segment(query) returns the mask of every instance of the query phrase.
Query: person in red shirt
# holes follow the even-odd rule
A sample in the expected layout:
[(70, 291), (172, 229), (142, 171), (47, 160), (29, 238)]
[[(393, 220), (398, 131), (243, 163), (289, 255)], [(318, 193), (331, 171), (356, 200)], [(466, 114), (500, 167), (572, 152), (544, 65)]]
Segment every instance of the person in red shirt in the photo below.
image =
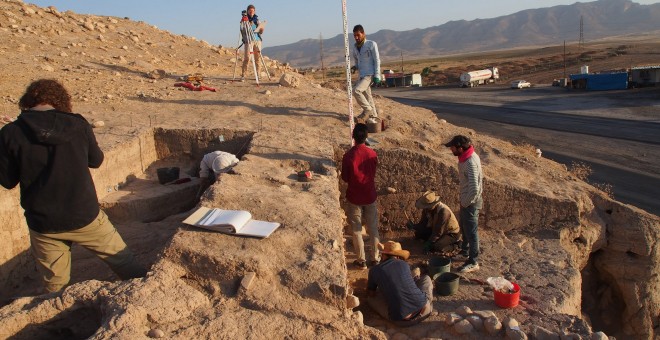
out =
[(354, 249), (358, 256), (354, 264), (362, 269), (367, 269), (367, 264), (362, 236), (362, 217), (364, 217), (370, 238), (371, 251), (369, 255), (369, 264), (373, 266), (379, 263), (379, 252), (378, 213), (376, 203), (377, 194), (375, 184), (375, 177), (378, 160), (376, 152), (364, 144), (369, 134), (366, 124), (360, 123), (355, 126), (352, 136), (356, 144), (343, 155), (341, 178), (347, 185), (345, 210), (349, 224), (352, 228)]

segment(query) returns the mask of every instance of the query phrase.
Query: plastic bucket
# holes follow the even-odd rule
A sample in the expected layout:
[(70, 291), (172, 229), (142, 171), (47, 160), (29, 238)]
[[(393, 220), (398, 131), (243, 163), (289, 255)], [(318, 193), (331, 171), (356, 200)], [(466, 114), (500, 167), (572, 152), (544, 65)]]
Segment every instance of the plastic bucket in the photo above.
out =
[(435, 274), (450, 272), (451, 264), (451, 258), (442, 257), (434, 256), (429, 261), (428, 269), (430, 277), (435, 278)]
[(180, 170), (179, 167), (167, 167), (165, 168), (158, 168), (157, 171), (157, 176), (160, 184), (165, 184), (173, 181), (179, 179), (179, 174)]
[(520, 288), (518, 284), (512, 282), (514, 293), (504, 293), (494, 290), (494, 298), (496, 305), (502, 308), (511, 308), (515, 307), (519, 304), (520, 292)]
[(435, 285), (437, 293), (442, 296), (449, 296), (455, 294), (458, 290), (459, 284), (459, 280), (460, 276), (457, 274), (449, 272), (445, 272), (438, 275), (435, 280)]
[(376, 133), (381, 132), (381, 129), (382, 125), (379, 119), (375, 118), (377, 119), (370, 120), (372, 119), (367, 120), (366, 125), (367, 125), (368, 133)]

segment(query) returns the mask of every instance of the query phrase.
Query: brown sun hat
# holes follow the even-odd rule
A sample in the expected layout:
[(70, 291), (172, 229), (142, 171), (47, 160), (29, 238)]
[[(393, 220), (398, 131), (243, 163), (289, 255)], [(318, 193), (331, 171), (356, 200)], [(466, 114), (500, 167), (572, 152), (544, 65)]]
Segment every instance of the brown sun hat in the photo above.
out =
[(408, 250), (403, 250), (401, 244), (397, 242), (392, 241), (388, 241), (384, 243), (379, 243), (378, 246), (382, 254), (394, 255), (402, 258), (405, 260), (409, 259), (410, 253)]
[(415, 204), (416, 208), (421, 209), (431, 209), (440, 202), (440, 199), (434, 192), (430, 191), (425, 191), (420, 198), (418, 198)]

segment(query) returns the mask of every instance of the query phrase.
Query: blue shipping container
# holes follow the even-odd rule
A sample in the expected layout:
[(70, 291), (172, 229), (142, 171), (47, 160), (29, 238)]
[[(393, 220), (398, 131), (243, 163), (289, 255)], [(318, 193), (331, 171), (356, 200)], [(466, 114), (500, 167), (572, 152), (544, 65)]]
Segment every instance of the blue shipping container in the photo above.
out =
[(580, 84), (572, 87), (576, 88), (584, 88), (588, 90), (619, 90), (628, 88), (628, 73), (624, 72), (618, 73), (588, 74), (580, 74), (570, 75), (571, 82), (575, 85)]

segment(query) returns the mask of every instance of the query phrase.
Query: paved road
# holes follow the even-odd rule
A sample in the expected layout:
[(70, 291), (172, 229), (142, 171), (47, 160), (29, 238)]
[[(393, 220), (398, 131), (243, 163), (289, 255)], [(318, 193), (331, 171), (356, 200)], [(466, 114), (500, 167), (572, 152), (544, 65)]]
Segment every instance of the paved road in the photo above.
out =
[[(613, 115), (606, 117), (591, 115), (579, 111), (565, 112), (554, 112), (550, 109), (545, 110), (542, 102), (532, 109), (529, 101), (502, 101), (494, 106), (465, 103), (455, 101), (456, 95), (443, 95), (443, 91), (458, 91), (454, 89), (427, 88), (423, 89), (394, 89), (378, 90), (379, 94), (408, 105), (427, 108), (453, 124), (470, 128), (479, 132), (514, 142), (536, 145), (543, 150), (543, 156), (569, 166), (576, 161), (584, 162), (592, 168), (593, 173), (589, 178), (590, 183), (606, 183), (612, 185), (615, 199), (633, 205), (660, 216), (660, 140), (660, 124), (656, 119), (623, 119)], [(468, 89), (470, 95), (497, 96), (496, 90), (490, 89), (480, 92)], [(594, 96), (608, 96), (600, 92)], [(659, 107), (651, 105), (651, 110)], [(630, 101), (625, 101), (626, 105), (630, 105)]]

